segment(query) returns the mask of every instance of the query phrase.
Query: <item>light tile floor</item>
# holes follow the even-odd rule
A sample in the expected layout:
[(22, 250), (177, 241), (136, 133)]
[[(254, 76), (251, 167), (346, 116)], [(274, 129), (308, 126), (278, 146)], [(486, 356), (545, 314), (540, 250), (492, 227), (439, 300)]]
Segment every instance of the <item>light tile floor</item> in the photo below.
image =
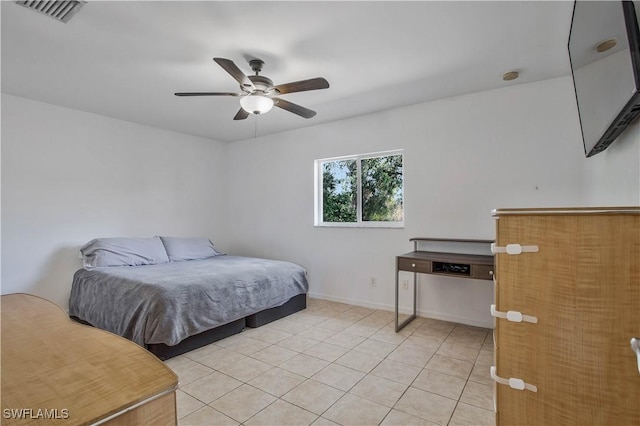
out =
[(310, 298), (307, 309), (259, 328), (246, 330), (239, 334), (166, 361), (179, 377), (177, 404), (180, 425), (455, 425), (494, 425), (492, 384), (488, 372), (493, 359), (493, 347), (491, 330), (419, 317), (398, 333), (394, 331), (394, 313)]

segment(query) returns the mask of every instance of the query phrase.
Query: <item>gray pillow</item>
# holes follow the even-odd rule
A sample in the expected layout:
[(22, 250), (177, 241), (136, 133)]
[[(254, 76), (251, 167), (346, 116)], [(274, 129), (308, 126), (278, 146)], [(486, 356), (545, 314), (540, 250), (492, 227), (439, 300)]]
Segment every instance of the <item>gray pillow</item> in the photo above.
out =
[(83, 259), (84, 267), (88, 269), (97, 267), (149, 265), (170, 262), (163, 244), (158, 236), (150, 238), (100, 238), (92, 240), (83, 246), (80, 250)]
[(160, 237), (168, 255), (168, 257), (171, 262), (192, 260), (208, 258), (221, 255), (221, 253), (217, 252), (214, 247), (212, 242), (208, 239), (204, 238), (168, 237), (161, 236)]

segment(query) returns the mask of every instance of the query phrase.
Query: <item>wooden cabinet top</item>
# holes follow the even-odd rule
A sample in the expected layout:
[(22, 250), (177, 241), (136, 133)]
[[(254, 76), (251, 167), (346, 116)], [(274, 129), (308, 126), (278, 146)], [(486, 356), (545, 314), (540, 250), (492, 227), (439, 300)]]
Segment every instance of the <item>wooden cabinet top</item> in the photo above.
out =
[[(7, 419), (8, 410), (31, 410), (30, 417), (36, 416), (39, 410), (49, 410), (48, 414), (68, 418), (59, 422), (66, 424), (90, 424), (105, 419), (146, 401), (173, 391), (177, 388), (178, 379), (171, 369), (145, 349), (124, 338), (102, 330), (72, 322), (61, 308), (45, 299), (25, 294), (12, 294), (1, 297), (1, 404), (3, 412), (3, 424), (11, 424), (13, 420)], [(43, 424), (42, 419), (33, 418), (19, 421), (20, 424)]]

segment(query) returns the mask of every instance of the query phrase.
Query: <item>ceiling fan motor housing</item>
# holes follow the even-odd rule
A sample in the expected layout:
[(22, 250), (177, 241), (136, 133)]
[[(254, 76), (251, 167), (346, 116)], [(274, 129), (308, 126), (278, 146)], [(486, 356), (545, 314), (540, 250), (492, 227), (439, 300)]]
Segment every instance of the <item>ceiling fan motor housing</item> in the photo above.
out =
[(248, 77), (256, 88), (256, 92), (261, 92), (265, 93), (270, 90), (273, 86), (272, 80), (266, 77), (258, 75), (249, 76)]

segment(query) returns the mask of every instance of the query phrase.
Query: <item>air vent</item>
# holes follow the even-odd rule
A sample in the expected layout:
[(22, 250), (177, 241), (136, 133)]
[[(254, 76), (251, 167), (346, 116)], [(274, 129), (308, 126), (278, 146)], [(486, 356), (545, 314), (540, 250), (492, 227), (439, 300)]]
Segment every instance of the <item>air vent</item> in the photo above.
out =
[(16, 1), (16, 3), (65, 23), (69, 21), (87, 1)]

